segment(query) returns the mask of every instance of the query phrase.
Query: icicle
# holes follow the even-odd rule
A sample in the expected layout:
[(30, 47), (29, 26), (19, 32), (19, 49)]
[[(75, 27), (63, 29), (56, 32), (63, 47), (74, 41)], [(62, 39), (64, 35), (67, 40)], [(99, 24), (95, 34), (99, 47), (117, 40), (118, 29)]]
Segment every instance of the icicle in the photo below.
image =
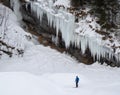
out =
[(49, 1), (49, 8), (52, 8), (53, 4), (53, 0), (49, 0), (48, 3)]
[(44, 12), (42, 8), (42, 6), (38, 6), (39, 8), (39, 14), (40, 21), (41, 23), (42, 19)]
[(56, 20), (56, 35), (58, 36), (59, 29), (60, 27), (59, 22), (59, 18), (54, 19)]
[[(86, 35), (81, 35), (75, 34), (74, 29), (75, 29), (75, 25), (73, 24), (75, 24), (74, 20), (75, 22), (75, 17), (72, 15), (62, 10), (58, 10), (56, 11), (52, 10), (52, 6), (53, 4), (52, 0), (48, 1), (48, 2), (48, 6), (43, 6), (43, 2), (40, 1), (38, 5), (38, 3), (31, 3), (31, 8), (33, 12), (37, 15), (37, 17), (40, 21), (41, 23), (43, 15), (44, 14), (48, 15), (47, 16), (48, 24), (50, 27), (54, 27), (56, 30), (56, 37), (54, 37), (54, 41), (57, 45), (58, 38), (58, 34), (60, 30), (62, 37), (62, 39), (65, 43), (66, 48), (68, 48), (70, 45), (70, 43), (75, 44), (75, 47), (81, 48), (82, 53), (84, 54), (86, 49), (89, 47), (92, 57), (93, 55), (94, 61), (96, 57), (99, 61), (101, 57), (105, 58), (106, 56), (108, 59), (112, 59), (114, 55), (112, 51), (98, 43), (103, 43), (100, 41), (101, 42), (97, 42), (101, 39), (97, 38), (97, 34), (96, 37), (90, 37)], [(83, 24), (85, 24), (79, 27), (82, 31), (83, 32), (88, 31), (92, 32), (94, 30), (90, 29), (89, 30), (89, 26), (88, 24), (85, 28), (84, 26), (88, 23), (84, 22)], [(118, 61), (120, 61), (120, 55), (115, 57)], [(87, 20), (91, 19), (90, 15), (89, 14), (86, 18)], [(95, 28), (96, 26), (94, 25), (93, 27)]]
[(39, 14), (40, 9), (38, 5), (36, 5), (37, 9), (36, 7), (37, 11), (36, 14), (37, 12), (37, 18), (40, 19), (40, 12)]
[(18, 19), (18, 21), (22, 20), (22, 15), (20, 11), (20, 1), (18, 0), (10, 0), (10, 4), (14, 12)]

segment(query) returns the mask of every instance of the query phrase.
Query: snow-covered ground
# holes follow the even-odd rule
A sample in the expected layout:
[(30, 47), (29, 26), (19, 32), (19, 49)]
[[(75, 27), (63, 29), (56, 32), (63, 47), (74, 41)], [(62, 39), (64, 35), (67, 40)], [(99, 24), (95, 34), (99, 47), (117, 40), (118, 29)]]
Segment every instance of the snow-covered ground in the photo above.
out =
[[(16, 57), (12, 58), (3, 58), (0, 62), (0, 95), (74, 95), (119, 95), (120, 91), (120, 69), (116, 67), (115, 69), (111, 67), (98, 64), (97, 62), (92, 65), (86, 65), (79, 63), (72, 58), (68, 55), (63, 53), (63, 54), (60, 53), (55, 50), (50, 49), (49, 47), (45, 47), (41, 45), (35, 44), (37, 45), (30, 45), (25, 52), (24, 57), (20, 58)], [(80, 76), (79, 88), (75, 88), (75, 84), (74, 80), (76, 75)]]

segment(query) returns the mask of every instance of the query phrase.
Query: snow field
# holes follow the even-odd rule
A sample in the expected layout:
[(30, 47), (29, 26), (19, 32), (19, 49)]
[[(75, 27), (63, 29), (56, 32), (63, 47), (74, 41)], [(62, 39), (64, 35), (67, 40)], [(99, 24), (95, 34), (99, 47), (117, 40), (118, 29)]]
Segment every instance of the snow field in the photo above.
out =
[(0, 90), (1, 88), (0, 94), (3, 95), (41, 95), (39, 94), (46, 95), (56, 95), (58, 93), (61, 95), (65, 95), (63, 91), (62, 93), (62, 89), (59, 88), (58, 90), (58, 86), (55, 85), (48, 80), (44, 79), (44, 77), (40, 77), (32, 75), (28, 73), (3, 73), (1, 74), (0, 75), (0, 85), (1, 83)]
[[(27, 95), (40, 95), (38, 94), (47, 95), (75, 95), (81, 95), (79, 94), (86, 95), (94, 95), (92, 94), (99, 95), (118, 95), (120, 92), (120, 69), (118, 68), (112, 68), (108, 66), (100, 65), (97, 62), (92, 65), (86, 65), (79, 63), (72, 58), (65, 54), (60, 53), (55, 50), (50, 49), (49, 47), (45, 47), (41, 45), (31, 45), (26, 51), (23, 58), (14, 58), (10, 59), (6, 58), (7, 59), (3, 58), (0, 63), (0, 87), (2, 90), (0, 91), (0, 95)], [(79, 88), (75, 88), (75, 83), (74, 81), (77, 74), (80, 77)]]

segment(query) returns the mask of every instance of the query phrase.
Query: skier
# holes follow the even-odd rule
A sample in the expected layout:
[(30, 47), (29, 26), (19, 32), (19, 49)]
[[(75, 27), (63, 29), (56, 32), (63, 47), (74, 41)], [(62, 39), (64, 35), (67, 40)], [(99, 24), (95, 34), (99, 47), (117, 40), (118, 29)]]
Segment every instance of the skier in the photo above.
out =
[(79, 79), (79, 77), (77, 75), (75, 79), (76, 87), (77, 88), (78, 87)]

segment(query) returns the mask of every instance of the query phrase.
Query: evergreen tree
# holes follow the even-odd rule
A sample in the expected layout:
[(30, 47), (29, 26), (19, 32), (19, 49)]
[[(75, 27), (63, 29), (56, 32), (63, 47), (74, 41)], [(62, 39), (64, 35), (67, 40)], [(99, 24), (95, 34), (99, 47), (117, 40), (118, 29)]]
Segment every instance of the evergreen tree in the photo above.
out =
[(118, 13), (119, 9), (119, 5), (118, 0), (93, 0), (93, 4), (95, 13), (100, 19), (100, 24), (105, 24), (106, 29), (107, 28), (111, 28), (116, 26), (116, 22), (115, 24), (116, 20), (116, 14)]

